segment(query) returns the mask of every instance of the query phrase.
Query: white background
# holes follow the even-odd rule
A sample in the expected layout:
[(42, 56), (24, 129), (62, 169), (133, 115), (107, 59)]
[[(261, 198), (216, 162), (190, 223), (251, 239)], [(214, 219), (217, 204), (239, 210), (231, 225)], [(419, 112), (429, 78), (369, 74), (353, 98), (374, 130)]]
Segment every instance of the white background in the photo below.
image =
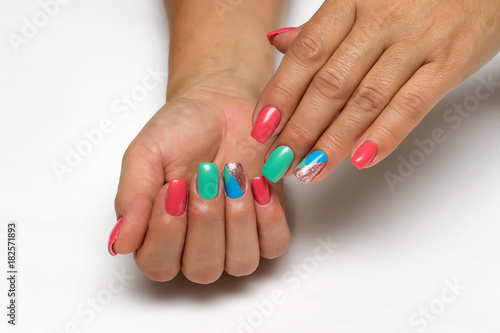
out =
[[(277, 261), (262, 260), (258, 272), (247, 278), (223, 277), (211, 286), (194, 285), (181, 275), (168, 284), (153, 283), (139, 274), (131, 256), (109, 257), (106, 247), (108, 235), (116, 220), (113, 205), (124, 150), (145, 123), (164, 102), (165, 81), (123, 119), (112, 112), (113, 103), (142, 83), (149, 67), (167, 68), (168, 32), (161, 0), (74, 0), (65, 5), (16, 52), (9, 42), (9, 33), (20, 34), (24, 18), (30, 19), (41, 10), (37, 0), (0, 1), (0, 268), (1, 331), (28, 332), (235, 332), (243, 320), (249, 326), (239, 332), (420, 332), (500, 332), (500, 214), (499, 203), (500, 89), (474, 107), (476, 88), (485, 93), (478, 78), (493, 75), (493, 80), (500, 83), (500, 56), (440, 102), (436, 108), (391, 156), (374, 168), (361, 172), (346, 161), (325, 182), (305, 186), (293, 179), (287, 181), (288, 218), (293, 232), (289, 251)], [(6, 324), (6, 225), (11, 219), (18, 222), (19, 269), (18, 326), (13, 328)], [(75, 167), (59, 181), (52, 168), (54, 162), (64, 163), (69, 148), (74, 149), (84, 138), (82, 131), (96, 128), (102, 119), (110, 118), (114, 129)], [(322, 1), (292, 1), (286, 26), (295, 26), (307, 21)], [(385, 178), (387, 172), (397, 173), (401, 158), (411, 158), (422, 163), (392, 191)], [(447, 137), (421, 162), (415, 141), (431, 138), (432, 131), (441, 127)], [(465, 102), (475, 110), (459, 124), (445, 119), (448, 110)], [(317, 247), (329, 240), (339, 245), (329, 253)], [(124, 283), (116, 282), (114, 276), (124, 274), (133, 277)], [(269, 305), (272, 293), (282, 293), (279, 303)], [(431, 307), (428, 319), (419, 316), (419, 310)], [(459, 283), (460, 289), (453, 292), (448, 285)], [(97, 308), (89, 307), (94, 298)]]

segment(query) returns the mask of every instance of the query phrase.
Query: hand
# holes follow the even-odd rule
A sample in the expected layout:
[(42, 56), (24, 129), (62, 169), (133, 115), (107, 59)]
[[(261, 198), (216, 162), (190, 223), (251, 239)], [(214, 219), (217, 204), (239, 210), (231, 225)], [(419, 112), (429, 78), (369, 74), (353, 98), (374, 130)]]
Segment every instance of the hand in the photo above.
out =
[(373, 166), (390, 154), (441, 98), (492, 59), (500, 49), (500, 2), (496, 0), (473, 1), (415, 0), (327, 0), (310, 21), (301, 27), (269, 36), (279, 50), (286, 53), (278, 70), (263, 92), (254, 113), (255, 128), (252, 136), (264, 143), (270, 136), (278, 135), (267, 155), (272, 152), (263, 173), (272, 181), (291, 174), (295, 167), (307, 156), (295, 171), (296, 176), (304, 182), (322, 180), (349, 154), (353, 163), (360, 169)]
[[(231, 275), (239, 276), (251, 274), (259, 264), (259, 256), (274, 258), (282, 254), (287, 248), (290, 235), (283, 209), (280, 200), (282, 196), (282, 184), (273, 185), (267, 193), (267, 183), (259, 183), (265, 187), (253, 189), (260, 191), (263, 196), (256, 196), (261, 204), (254, 200), (249, 177), (259, 177), (266, 147), (255, 142), (249, 135), (251, 128), (251, 113), (257, 96), (256, 89), (250, 88), (250, 83), (227, 74), (219, 74), (206, 77), (178, 93), (171, 93), (168, 102), (149, 122), (131, 144), (124, 157), (118, 193), (115, 201), (117, 216), (122, 219), (117, 228), (118, 235), (115, 241), (110, 243), (110, 251), (125, 254), (135, 251), (135, 260), (141, 271), (152, 280), (165, 281), (173, 279), (180, 269), (189, 280), (199, 283), (209, 283), (218, 279), (224, 270)], [(212, 200), (203, 199), (198, 191), (196, 174), (199, 164), (205, 162), (215, 162), (220, 172), (226, 162), (240, 162), (246, 172), (243, 189), (244, 193), (240, 198), (232, 199), (225, 194), (222, 183)], [(187, 208), (171, 213), (167, 211), (165, 203), (173, 193), (168, 191), (173, 179), (190, 180)], [(182, 182), (174, 186), (180, 186), (181, 196), (184, 189)], [(113, 232), (110, 241), (116, 236)]]

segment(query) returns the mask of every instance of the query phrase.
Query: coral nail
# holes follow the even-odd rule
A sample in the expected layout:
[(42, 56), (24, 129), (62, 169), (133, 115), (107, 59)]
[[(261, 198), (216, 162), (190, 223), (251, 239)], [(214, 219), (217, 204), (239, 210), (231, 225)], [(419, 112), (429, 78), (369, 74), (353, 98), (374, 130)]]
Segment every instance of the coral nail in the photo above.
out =
[(270, 200), (270, 192), (269, 185), (265, 177), (264, 176), (260, 176), (252, 179), (252, 189), (254, 197), (257, 203), (261, 205), (266, 205)]
[(117, 222), (110, 234), (108, 242), (108, 251), (112, 256), (116, 256), (118, 254), (114, 251), (113, 246), (113, 245), (115, 241), (117, 238), (119, 231), (123, 218), (122, 216)]
[(197, 187), (199, 195), (204, 199), (209, 200), (214, 199), (217, 195), (219, 191), (219, 175), (216, 163), (201, 163), (199, 166), (198, 176), (197, 183)]
[(173, 216), (178, 216), (182, 215), (185, 211), (186, 204), (187, 198), (187, 182), (182, 179), (172, 179), (169, 183), (166, 200), (166, 209), (168, 213)]
[(296, 29), (295, 27), (285, 27), (287, 28), (282, 28), (271, 32), (267, 34), (267, 37), (269, 42), (273, 47), (274, 45), (274, 38), (279, 34), (283, 33)]
[(270, 138), (275, 131), (279, 124), (281, 119), (281, 113), (276, 107), (268, 106), (263, 109), (259, 115), (254, 127), (250, 135), (259, 142), (264, 143)]
[(226, 193), (229, 198), (235, 199), (239, 198), (244, 195), (245, 187), (245, 176), (242, 165), (239, 163), (227, 163), (224, 167), (224, 178)]
[(265, 164), (262, 171), (263, 175), (271, 182), (275, 183), (281, 179), (286, 173), (293, 162), (294, 158), (294, 154), (291, 148), (287, 146), (279, 146), (274, 150)]
[(306, 183), (310, 182), (313, 178), (321, 172), (326, 165), (328, 160), (326, 154), (320, 150), (316, 150), (307, 156), (295, 169), (294, 174), (301, 182)]
[(375, 158), (378, 152), (377, 146), (371, 142), (366, 142), (360, 146), (354, 155), (351, 161), (357, 168), (361, 170), (367, 167)]

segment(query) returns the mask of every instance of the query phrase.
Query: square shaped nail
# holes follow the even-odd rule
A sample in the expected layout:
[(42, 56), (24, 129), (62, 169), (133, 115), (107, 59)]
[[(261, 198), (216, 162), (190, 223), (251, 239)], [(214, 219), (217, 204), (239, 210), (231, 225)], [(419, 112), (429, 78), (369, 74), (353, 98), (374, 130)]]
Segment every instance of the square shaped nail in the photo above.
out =
[(272, 136), (279, 124), (281, 119), (281, 113), (276, 107), (268, 106), (263, 109), (259, 115), (252, 131), (251, 136), (259, 142), (264, 143)]
[(201, 163), (199, 166), (197, 182), (197, 187), (199, 195), (204, 199), (209, 200), (214, 199), (217, 195), (219, 191), (219, 175), (216, 163)]
[(226, 193), (229, 198), (235, 199), (239, 198), (244, 195), (246, 181), (245, 180), (245, 176), (242, 165), (239, 163), (227, 163), (224, 167), (224, 181), (225, 185)]
[(326, 165), (328, 160), (326, 154), (320, 150), (316, 150), (309, 154), (295, 169), (294, 174), (301, 182), (306, 183), (310, 182), (313, 178), (321, 172)]
[(263, 175), (270, 181), (275, 183), (281, 179), (286, 173), (294, 160), (294, 154), (291, 148), (287, 146), (279, 146), (274, 150), (265, 164), (262, 171)]

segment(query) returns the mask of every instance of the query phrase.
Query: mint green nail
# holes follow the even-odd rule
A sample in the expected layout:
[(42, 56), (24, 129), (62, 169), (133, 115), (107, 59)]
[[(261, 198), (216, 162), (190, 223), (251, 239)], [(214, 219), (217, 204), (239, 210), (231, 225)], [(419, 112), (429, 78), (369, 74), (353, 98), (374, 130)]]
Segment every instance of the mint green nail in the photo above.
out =
[(204, 199), (209, 200), (214, 199), (217, 195), (219, 191), (219, 175), (216, 163), (200, 163), (199, 168), (197, 182), (197, 186), (199, 195)]
[(285, 174), (288, 170), (294, 160), (294, 154), (290, 147), (284, 146), (278, 146), (272, 153), (263, 168), (262, 172), (265, 177), (270, 181), (275, 183), (281, 179)]

